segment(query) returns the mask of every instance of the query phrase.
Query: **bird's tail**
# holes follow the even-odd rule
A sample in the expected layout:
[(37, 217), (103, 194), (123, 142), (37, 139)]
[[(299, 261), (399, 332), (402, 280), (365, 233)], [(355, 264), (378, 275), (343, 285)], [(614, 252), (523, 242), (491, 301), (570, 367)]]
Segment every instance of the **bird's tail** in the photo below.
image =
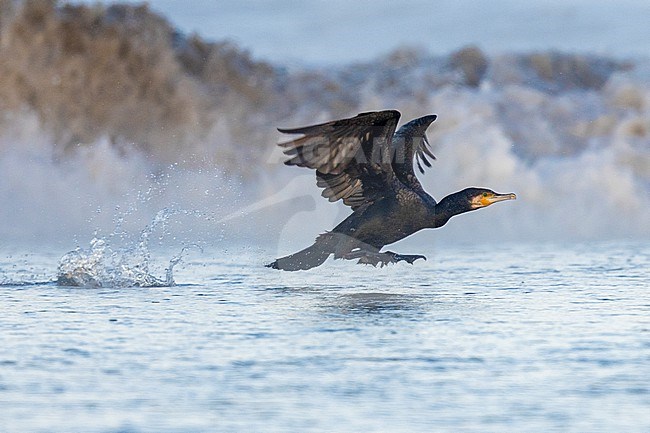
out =
[(317, 238), (315, 243), (309, 247), (290, 255), (278, 259), (271, 263), (266, 265), (266, 267), (288, 271), (306, 270), (321, 265), (334, 251), (332, 243), (332, 237), (326, 235), (322, 235)]

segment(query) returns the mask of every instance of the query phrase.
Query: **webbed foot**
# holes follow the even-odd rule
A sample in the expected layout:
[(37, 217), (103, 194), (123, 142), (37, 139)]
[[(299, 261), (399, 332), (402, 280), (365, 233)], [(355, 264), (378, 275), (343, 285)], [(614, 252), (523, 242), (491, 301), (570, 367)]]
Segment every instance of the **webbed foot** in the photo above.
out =
[(421, 255), (410, 255), (394, 254), (394, 257), (395, 261), (393, 262), (405, 261), (409, 263), (409, 264), (413, 264), (417, 259), (422, 259), (427, 260), (425, 256)]
[(375, 267), (379, 266), (382, 267), (386, 266), (391, 263), (396, 263), (400, 261), (405, 261), (412, 264), (418, 259), (422, 259), (426, 260), (426, 257), (422, 255), (407, 255), (399, 254), (389, 251), (383, 252), (383, 253), (364, 250), (359, 250), (346, 254), (343, 258), (348, 260), (359, 259), (357, 263), (371, 265)]

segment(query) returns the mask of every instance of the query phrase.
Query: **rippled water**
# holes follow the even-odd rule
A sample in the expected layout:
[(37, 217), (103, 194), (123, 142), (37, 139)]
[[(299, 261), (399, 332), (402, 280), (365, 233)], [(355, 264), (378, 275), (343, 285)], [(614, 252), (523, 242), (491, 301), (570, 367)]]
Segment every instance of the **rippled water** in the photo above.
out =
[[(0, 336), (0, 431), (56, 432), (327, 431), (335, 432), (524, 431), (531, 432), (650, 431), (650, 244), (640, 242), (627, 244), (553, 245), (520, 245), (448, 248), (429, 246), (428, 261), (376, 269), (335, 261), (310, 272), (282, 273), (261, 267), (276, 252), (236, 249), (191, 252), (178, 267), (175, 287), (114, 287), (86, 288), (57, 286), (54, 282), (60, 251), (22, 254), (4, 250), (0, 256)], [(164, 253), (163, 263), (178, 252)]]

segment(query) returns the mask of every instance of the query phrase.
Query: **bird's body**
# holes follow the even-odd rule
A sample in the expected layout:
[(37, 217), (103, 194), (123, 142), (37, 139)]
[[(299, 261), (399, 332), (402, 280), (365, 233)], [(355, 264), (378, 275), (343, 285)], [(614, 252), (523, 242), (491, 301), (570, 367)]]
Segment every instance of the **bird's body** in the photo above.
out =
[[(401, 196), (394, 196), (383, 198), (363, 209), (354, 212), (331, 231), (348, 236), (362, 243), (379, 249), (384, 246), (398, 241), (422, 229), (427, 228), (432, 219), (431, 208), (418, 196), (414, 194), (401, 194)], [(387, 231), (389, 227), (393, 228)]]
[(436, 119), (435, 115), (424, 116), (407, 123), (395, 132), (400, 115), (396, 110), (362, 113), (355, 117), (302, 128), (279, 131), (294, 134), (304, 134), (300, 138), (280, 144), (291, 158), (284, 163), (316, 169), (317, 184), (324, 189), (322, 195), (332, 201), (343, 200), (354, 212), (331, 231), (319, 236), (313, 245), (294, 254), (276, 260), (267, 266), (277, 269), (290, 270), (308, 269), (320, 265), (332, 254), (335, 258), (358, 259), (360, 263), (375, 265), (401, 261), (412, 262), (425, 256), (379, 252), (382, 247), (398, 241), (422, 229), (441, 227), (454, 215), (487, 206), (493, 202), (516, 198), (513, 194), (498, 194), (486, 189), (470, 188), (447, 196), (438, 203), (422, 187), (415, 174), (413, 163), (424, 173), (421, 162), (430, 167), (428, 157), (434, 159), (425, 132), (429, 125)]

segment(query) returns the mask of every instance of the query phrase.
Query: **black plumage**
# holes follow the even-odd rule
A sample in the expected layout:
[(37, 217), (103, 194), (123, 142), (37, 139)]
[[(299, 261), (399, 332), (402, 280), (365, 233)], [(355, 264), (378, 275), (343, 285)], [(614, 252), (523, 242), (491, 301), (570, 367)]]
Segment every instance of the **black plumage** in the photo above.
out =
[(323, 189), (322, 196), (333, 202), (339, 200), (352, 208), (353, 213), (331, 231), (319, 236), (313, 245), (292, 255), (278, 259), (267, 266), (272, 268), (292, 271), (320, 266), (332, 253), (335, 258), (358, 259), (360, 263), (376, 265), (405, 261), (412, 263), (423, 255), (403, 255), (391, 252), (380, 252), (381, 248), (425, 228), (442, 227), (452, 216), (486, 206), (495, 202), (515, 198), (515, 194), (499, 194), (487, 189), (469, 188), (447, 196), (438, 203), (424, 190), (415, 173), (414, 163), (423, 174), (424, 167), (431, 167), (431, 160), (435, 159), (426, 135), (426, 130), (436, 119), (437, 115), (429, 115), (412, 120), (395, 131), (401, 114), (395, 110), (362, 113), (354, 117), (295, 129), (278, 129), (282, 133), (303, 135), (299, 138), (279, 144), (289, 158), (284, 164), (316, 169), (317, 185)]

